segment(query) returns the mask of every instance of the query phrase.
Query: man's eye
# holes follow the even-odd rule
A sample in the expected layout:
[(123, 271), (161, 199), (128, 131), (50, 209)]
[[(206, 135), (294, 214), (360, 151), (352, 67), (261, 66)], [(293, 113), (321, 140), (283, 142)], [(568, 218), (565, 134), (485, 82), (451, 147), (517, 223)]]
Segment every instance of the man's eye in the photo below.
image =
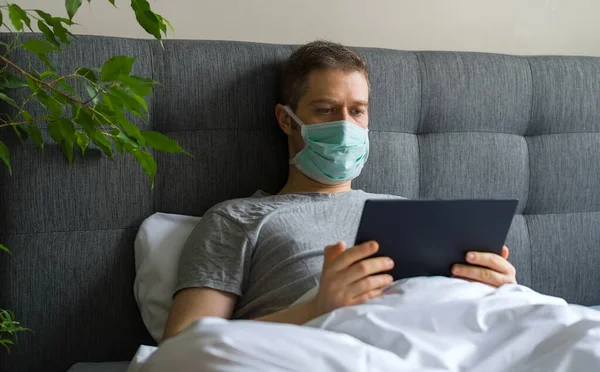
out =
[(334, 110), (330, 108), (318, 108), (317, 111), (320, 114), (328, 114), (332, 112)]
[(364, 111), (362, 110), (354, 109), (356, 110), (352, 110), (351, 113), (354, 116), (358, 116), (364, 114)]

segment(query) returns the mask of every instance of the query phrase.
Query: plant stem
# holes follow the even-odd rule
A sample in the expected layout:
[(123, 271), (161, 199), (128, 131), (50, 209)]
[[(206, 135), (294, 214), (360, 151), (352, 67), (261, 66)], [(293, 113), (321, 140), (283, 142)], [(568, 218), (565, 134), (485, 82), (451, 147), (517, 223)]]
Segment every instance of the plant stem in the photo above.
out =
[(3, 61), (15, 69), (24, 76), (28, 77), (36, 82), (45, 86), (51, 90), (61, 95), (69, 100), (73, 102), (78, 103), (85, 107), (89, 108), (89, 106), (83, 102), (68, 95), (64, 93), (60, 90), (55, 88), (52, 84), (40, 80), (36, 78), (18, 66), (8, 59), (3, 56), (0, 56), (0, 60)]
[(101, 89), (97, 91), (95, 95), (86, 101), (85, 100), (84, 105), (86, 105), (90, 102), (92, 101), (99, 96), (102, 90)]
[(0, 124), (0, 128), (11, 126), (15, 126), (19, 125), (28, 124), (27, 120), (22, 122), (5, 122), (4, 124)]

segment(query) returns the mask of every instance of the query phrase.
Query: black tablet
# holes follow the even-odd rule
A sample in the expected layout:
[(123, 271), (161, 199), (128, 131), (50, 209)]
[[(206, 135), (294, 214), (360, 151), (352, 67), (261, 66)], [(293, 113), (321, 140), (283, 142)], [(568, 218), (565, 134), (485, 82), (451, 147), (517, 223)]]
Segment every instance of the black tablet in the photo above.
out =
[(395, 280), (420, 276), (451, 276), (451, 265), (458, 263), (466, 263), (465, 256), (468, 251), (492, 252), (500, 254), (510, 227), (518, 202), (517, 200), (366, 200), (356, 238), (356, 244), (373, 240), (379, 242), (380, 248), (375, 256), (387, 256), (394, 260), (396, 266), (389, 272)]

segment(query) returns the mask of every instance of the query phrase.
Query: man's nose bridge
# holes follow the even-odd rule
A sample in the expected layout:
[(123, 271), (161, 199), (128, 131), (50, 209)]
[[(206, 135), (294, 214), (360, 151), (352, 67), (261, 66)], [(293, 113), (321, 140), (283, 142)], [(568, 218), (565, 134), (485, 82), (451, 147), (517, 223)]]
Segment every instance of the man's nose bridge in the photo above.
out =
[(351, 120), (351, 116), (349, 110), (351, 110), (347, 107), (343, 106), (339, 112), (338, 117), (335, 119), (340, 120), (350, 121)]

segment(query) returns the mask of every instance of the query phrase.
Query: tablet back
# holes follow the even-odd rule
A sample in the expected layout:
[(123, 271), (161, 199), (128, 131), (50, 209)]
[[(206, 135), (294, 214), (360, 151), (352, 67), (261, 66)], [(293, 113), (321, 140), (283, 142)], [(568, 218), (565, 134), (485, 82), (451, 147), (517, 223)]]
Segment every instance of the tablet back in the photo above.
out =
[(356, 239), (356, 245), (374, 239), (381, 246), (376, 256), (387, 256), (394, 260), (395, 266), (390, 273), (395, 280), (419, 276), (451, 276), (451, 266), (456, 263), (466, 263), (465, 256), (468, 251), (492, 252), (500, 255), (517, 206), (518, 200), (366, 200)]

